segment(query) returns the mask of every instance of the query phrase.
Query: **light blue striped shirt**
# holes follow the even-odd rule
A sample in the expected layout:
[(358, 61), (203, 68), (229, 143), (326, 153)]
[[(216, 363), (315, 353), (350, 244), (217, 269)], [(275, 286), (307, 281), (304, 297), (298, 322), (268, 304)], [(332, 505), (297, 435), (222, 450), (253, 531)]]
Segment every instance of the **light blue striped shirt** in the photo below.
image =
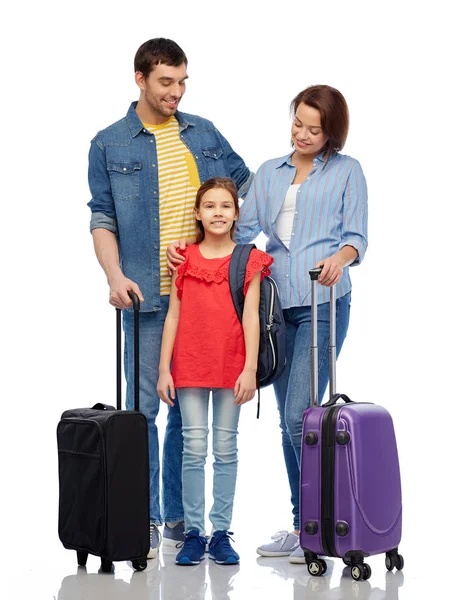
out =
[[(275, 259), (271, 269), (279, 290), (283, 307), (306, 306), (311, 304), (309, 269), (314, 267), (317, 262), (334, 254), (347, 244), (353, 247), (358, 251), (358, 257), (352, 265), (357, 265), (363, 260), (367, 247), (367, 224), (368, 218), (366, 181), (361, 167), (358, 161), (346, 155), (334, 154), (324, 169), (325, 162), (321, 154), (315, 158), (312, 171), (298, 189), (290, 242), (288, 247), (279, 238), (276, 231), (276, 221), (297, 170), (291, 163), (292, 153), (283, 157), (266, 161), (258, 170), (252, 185), (241, 207), (239, 223), (235, 239), (239, 243), (250, 243), (261, 231), (268, 237), (266, 251)], [(352, 290), (348, 267), (346, 267), (336, 289), (338, 298)], [(318, 303), (329, 302), (329, 288), (319, 286)]]

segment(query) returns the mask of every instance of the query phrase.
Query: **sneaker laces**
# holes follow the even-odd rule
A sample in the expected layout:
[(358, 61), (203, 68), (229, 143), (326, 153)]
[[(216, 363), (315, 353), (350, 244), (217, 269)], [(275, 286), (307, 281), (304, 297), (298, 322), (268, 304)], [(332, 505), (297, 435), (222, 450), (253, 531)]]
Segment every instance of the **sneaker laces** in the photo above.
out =
[(213, 549), (216, 545), (222, 541), (227, 541), (228, 544), (230, 544), (229, 540), (236, 541), (230, 536), (234, 535), (234, 532), (225, 530), (218, 532), (216, 532), (216, 535), (213, 535), (209, 544), (209, 547)]
[(152, 546), (153, 540), (153, 536), (156, 532), (157, 536), (157, 546), (159, 545), (161, 536), (159, 531), (157, 525), (153, 523), (150, 523), (150, 547), (153, 548), (153, 544)]
[(283, 540), (281, 545), (284, 545), (285, 542), (289, 536), (289, 532), (286, 530), (282, 530), (280, 531), (279, 531), (270, 538), (276, 542)]
[(207, 541), (205, 537), (190, 531), (185, 535), (185, 539), (177, 544), (176, 543), (176, 548), (181, 548), (186, 544), (192, 544), (191, 540), (194, 540), (204, 548), (205, 548)]

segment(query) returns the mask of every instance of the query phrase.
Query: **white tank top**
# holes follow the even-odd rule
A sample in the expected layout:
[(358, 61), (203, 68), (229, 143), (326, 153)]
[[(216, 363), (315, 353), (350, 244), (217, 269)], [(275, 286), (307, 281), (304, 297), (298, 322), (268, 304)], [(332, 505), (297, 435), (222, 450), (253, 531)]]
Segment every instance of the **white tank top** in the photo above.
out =
[(276, 232), (278, 236), (285, 245), (286, 247), (290, 247), (291, 236), (293, 224), (294, 215), (296, 207), (296, 200), (298, 189), (301, 184), (291, 184), (288, 190), (283, 204), (276, 220)]

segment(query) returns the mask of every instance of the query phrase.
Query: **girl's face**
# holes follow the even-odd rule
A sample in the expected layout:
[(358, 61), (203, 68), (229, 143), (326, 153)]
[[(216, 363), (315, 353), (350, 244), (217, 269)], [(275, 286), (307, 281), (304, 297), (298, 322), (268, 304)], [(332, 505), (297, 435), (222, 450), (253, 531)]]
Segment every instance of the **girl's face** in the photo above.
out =
[(292, 136), (292, 141), (296, 152), (300, 155), (309, 156), (311, 155), (316, 156), (322, 149), (328, 140), (328, 137), (323, 133), (321, 125), (321, 116), (318, 110), (303, 103), (300, 103), (295, 114), (291, 132)]
[(216, 235), (228, 233), (231, 229), (238, 216), (232, 195), (226, 190), (222, 188), (213, 188), (204, 193), (200, 202), (199, 209), (195, 208), (195, 216), (197, 220), (201, 221), (205, 231)]

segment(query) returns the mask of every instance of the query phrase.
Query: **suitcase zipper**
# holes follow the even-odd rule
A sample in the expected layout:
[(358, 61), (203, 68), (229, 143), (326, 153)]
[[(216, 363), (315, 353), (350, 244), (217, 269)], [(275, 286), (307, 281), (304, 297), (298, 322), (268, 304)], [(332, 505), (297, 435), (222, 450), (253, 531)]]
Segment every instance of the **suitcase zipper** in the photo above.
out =
[(335, 479), (334, 475), (335, 467), (335, 451), (336, 443), (335, 439), (337, 416), (342, 406), (333, 406), (326, 409), (322, 421), (322, 461), (321, 468), (322, 472), (321, 481), (321, 527), (322, 545), (326, 555), (333, 557), (338, 557), (335, 546), (334, 510), (335, 502)]

